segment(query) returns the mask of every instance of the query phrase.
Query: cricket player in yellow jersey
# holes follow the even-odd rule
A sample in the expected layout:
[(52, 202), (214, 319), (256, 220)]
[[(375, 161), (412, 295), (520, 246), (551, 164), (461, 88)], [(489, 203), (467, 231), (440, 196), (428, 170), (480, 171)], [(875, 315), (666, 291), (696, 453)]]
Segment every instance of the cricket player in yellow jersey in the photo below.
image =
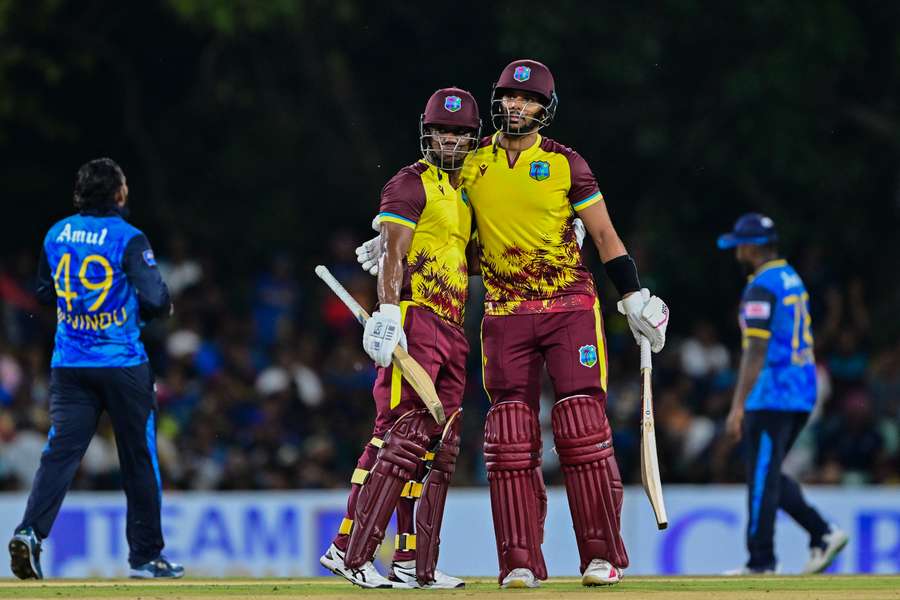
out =
[[(468, 287), (467, 250), (473, 226), (471, 208), (460, 184), (463, 161), (478, 145), (480, 125), (477, 103), (468, 91), (448, 87), (432, 94), (420, 119), (420, 136), (423, 159), (400, 170), (383, 188), (379, 213), (381, 249), (377, 289), (380, 306), (365, 325), (363, 347), (379, 367), (374, 392), (377, 410), (373, 437), (360, 458), (353, 476), (347, 515), (331, 547), (320, 559), (323, 565), (361, 587), (427, 588), (432, 589), (464, 587), (464, 581), (436, 570), (440, 529), (445, 499), (459, 449), (459, 429), (468, 345), (462, 328)], [(444, 428), (438, 426), (408, 383), (391, 364), (391, 356), (398, 343), (431, 375), (448, 419)], [(395, 509), (399, 519), (394, 560), (389, 578), (382, 577), (371, 563)]]
[(541, 369), (546, 365), (556, 394), (551, 420), (578, 546), (583, 585), (608, 585), (618, 583), (629, 560), (619, 531), (623, 489), (614, 454), (611, 429), (606, 416), (607, 360), (602, 321), (594, 281), (582, 262), (572, 222), (578, 214), (600, 253), (606, 272), (623, 298), (622, 305), (636, 342), (646, 335), (656, 353), (663, 348), (669, 311), (664, 302), (640, 287), (637, 269), (616, 232), (592, 171), (579, 153), (539, 134), (555, 117), (558, 101), (552, 74), (544, 64), (531, 60), (517, 60), (505, 67), (493, 89), (490, 114), (495, 130), (465, 162), (463, 184), (475, 214), (478, 257), (486, 291), (485, 316), (482, 325), (484, 384), (492, 404), (486, 419), (484, 443), (500, 571), (498, 580), (503, 587), (535, 587), (548, 576), (541, 549), (547, 498), (541, 473), (541, 439), (538, 419)]

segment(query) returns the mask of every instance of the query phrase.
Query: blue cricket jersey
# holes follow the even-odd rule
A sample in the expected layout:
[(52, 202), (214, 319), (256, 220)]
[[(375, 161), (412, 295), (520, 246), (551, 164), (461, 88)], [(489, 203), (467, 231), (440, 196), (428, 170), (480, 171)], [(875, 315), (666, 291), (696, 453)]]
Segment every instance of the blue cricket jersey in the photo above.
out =
[(744, 338), (755, 337), (769, 340), (766, 362), (745, 403), (745, 410), (812, 411), (816, 401), (816, 377), (808, 293), (799, 275), (785, 260), (774, 260), (761, 266), (750, 279), (744, 291), (740, 308), (740, 325)]
[(153, 253), (145, 236), (115, 212), (98, 214), (78, 214), (62, 220), (51, 227), (44, 239), (38, 275), (38, 298), (43, 301), (56, 304), (58, 321), (51, 367), (125, 367), (139, 365), (149, 360), (139, 336), (144, 321), (168, 312), (170, 304), (168, 291), (159, 274)]

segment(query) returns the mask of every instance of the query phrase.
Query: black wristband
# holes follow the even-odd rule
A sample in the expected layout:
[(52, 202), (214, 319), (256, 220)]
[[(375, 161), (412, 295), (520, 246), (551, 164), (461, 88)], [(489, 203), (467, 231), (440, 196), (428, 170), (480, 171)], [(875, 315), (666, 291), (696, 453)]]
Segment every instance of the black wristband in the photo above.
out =
[(621, 296), (631, 292), (635, 292), (641, 289), (636, 266), (632, 258), (626, 254), (612, 259), (604, 264), (605, 271)]

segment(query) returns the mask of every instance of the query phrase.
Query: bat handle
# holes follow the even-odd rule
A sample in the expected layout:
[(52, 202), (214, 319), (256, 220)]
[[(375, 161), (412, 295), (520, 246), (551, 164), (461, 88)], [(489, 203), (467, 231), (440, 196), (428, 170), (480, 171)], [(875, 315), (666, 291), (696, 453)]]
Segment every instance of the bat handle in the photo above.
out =
[(645, 336), (641, 336), (640, 347), (640, 352), (641, 358), (640, 367), (642, 371), (647, 370), (652, 370), (652, 355), (650, 341)]
[(322, 265), (315, 266), (315, 272), (328, 286), (348, 308), (359, 322), (364, 325), (370, 316), (368, 314), (352, 296), (330, 272), (326, 267)]

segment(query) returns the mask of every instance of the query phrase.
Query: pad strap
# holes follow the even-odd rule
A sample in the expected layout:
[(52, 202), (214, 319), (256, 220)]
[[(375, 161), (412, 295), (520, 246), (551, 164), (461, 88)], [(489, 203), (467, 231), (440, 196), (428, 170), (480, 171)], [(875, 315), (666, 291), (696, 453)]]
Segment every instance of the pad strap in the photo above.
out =
[(416, 499), (422, 496), (423, 484), (414, 480), (409, 480), (403, 487), (400, 496), (403, 498)]
[(415, 551), (417, 548), (417, 536), (414, 534), (399, 534), (395, 536), (395, 547), (397, 551)]
[(349, 535), (351, 532), (353, 524), (353, 520), (345, 517), (343, 518), (339, 528), (339, 534), (344, 535)]

